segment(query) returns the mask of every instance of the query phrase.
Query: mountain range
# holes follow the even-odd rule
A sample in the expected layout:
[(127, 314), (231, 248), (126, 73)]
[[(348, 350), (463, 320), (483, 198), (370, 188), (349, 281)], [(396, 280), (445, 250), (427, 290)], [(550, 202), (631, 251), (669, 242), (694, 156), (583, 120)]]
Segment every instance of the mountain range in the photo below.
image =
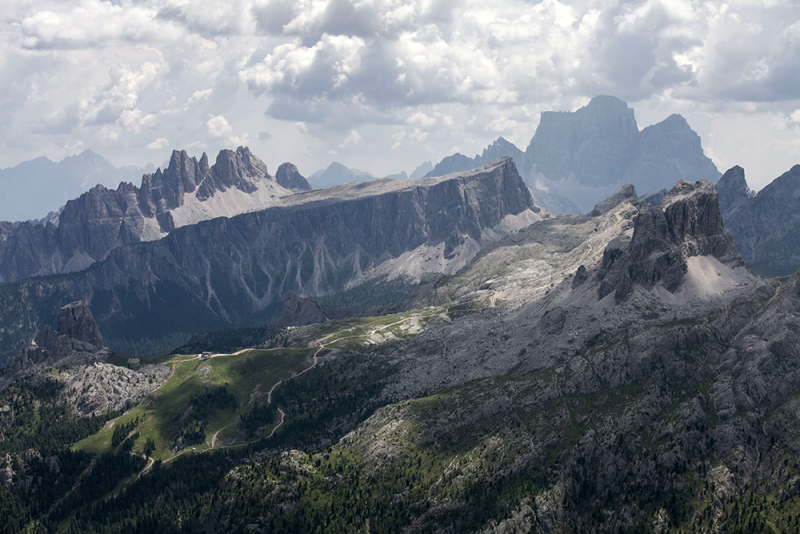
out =
[(501, 137), (473, 159), (457, 153), (442, 160), (426, 175), (433, 176), (471, 169), (503, 156), (512, 156), (540, 206), (556, 211), (586, 214), (597, 203), (628, 183), (633, 184), (641, 194), (653, 193), (671, 186), (679, 180), (710, 179), (713, 183), (721, 176), (713, 162), (703, 154), (700, 138), (680, 115), (673, 114), (663, 121), (639, 130), (633, 111), (625, 102), (610, 96), (596, 96), (584, 107), (574, 112), (543, 112), (535, 134), (524, 152)]
[[(800, 251), (800, 164), (755, 194), (738, 166), (719, 176), (685, 121), (676, 115), (640, 131), (628, 106), (612, 97), (598, 97), (577, 112), (545, 114), (526, 152), (500, 138), (475, 159), (458, 155), (380, 180), (335, 163), (306, 180), (292, 163), (283, 163), (274, 174), (246, 147), (219, 152), (214, 163), (175, 150), (165, 168), (143, 175), (141, 185), (95, 186), (43, 221), (0, 222), (0, 523), (0, 532), (509, 532), (752, 533), (796, 532), (800, 527)], [(573, 202), (582, 214), (553, 211), (537, 201)]]
[(312, 174), (308, 178), (309, 184), (318, 189), (347, 183), (355, 181), (364, 181), (376, 179), (374, 175), (370, 173), (356, 169), (351, 169), (337, 162), (333, 162), (325, 169), (320, 170)]
[[(270, 206), (280, 197), (292, 194), (291, 190), (283, 186), (268, 174), (266, 165), (245, 148), (221, 151), (214, 165), (210, 166), (205, 154), (198, 160), (184, 152), (173, 152), (168, 168), (143, 176), (140, 188), (123, 181), (116, 190), (97, 185), (76, 199), (68, 201), (57, 217), (45, 224), (26, 222), (14, 225), (0, 222), (0, 281), (15, 281), (31, 277), (80, 271), (106, 258), (111, 251), (120, 246), (161, 239), (173, 229), (221, 216), (229, 216)], [(308, 185), (295, 169), (287, 175), (287, 185), (308, 189)]]
[[(32, 520), (50, 530), (66, 523), (74, 531), (154, 530), (299, 532), (307, 531), (508, 532), (790, 532), (796, 524), (799, 437), (797, 417), (800, 274), (769, 280), (752, 273), (739, 253), (719, 207), (730, 191), (705, 180), (677, 182), (655, 207), (641, 204), (635, 187), (627, 185), (583, 215), (557, 214), (535, 207), (510, 157), (476, 171), (413, 181), (382, 180), (299, 193), (266, 210), (179, 228), (161, 240), (120, 247), (73, 286), (80, 287), (125, 269), (122, 257), (138, 273), (148, 257), (151, 282), (168, 279), (159, 266), (195, 254), (225, 264), (204, 279), (215, 292), (225, 287), (223, 273), (244, 273), (244, 263), (226, 263), (254, 249), (232, 239), (273, 227), (283, 243), (298, 242), (279, 229), (308, 227), (325, 250), (306, 277), (297, 265), (295, 282), (318, 283), (319, 264), (343, 265), (350, 281), (359, 260), (336, 261), (346, 251), (363, 249), (376, 273), (386, 263), (412, 277), (440, 249), (439, 266), (419, 275), (420, 283), (386, 314), (347, 318), (290, 292), (281, 307), (281, 329), (264, 341), (218, 353), (213, 335), (195, 352), (166, 357), (148, 365), (115, 353), (102, 319), (103, 303), (66, 302), (58, 311), (58, 337), (45, 328), (23, 364), (5, 374), (0, 399), (0, 505), (10, 529)], [(194, 314), (203, 304), (184, 295), (138, 285), (145, 316), (166, 300), (176, 299)], [(63, 279), (29, 281), (20, 302), (36, 298)], [(226, 331), (226, 339), (253, 339), (251, 329)], [(422, 249), (392, 248), (414, 235)], [(232, 302), (210, 291), (204, 296), (223, 307)], [(384, 226), (374, 216), (389, 209), (392, 216)], [(347, 228), (353, 241), (331, 240)], [(288, 259), (273, 243), (262, 249)], [(733, 171), (722, 183), (741, 186)], [(188, 250), (205, 242), (214, 252)]]
[(117, 168), (108, 160), (89, 150), (85, 150), (79, 154), (67, 157), (57, 163), (43, 157), (24, 162), (11, 168), (0, 169), (0, 187), (4, 193), (0, 199), (0, 220), (13, 221), (20, 221), (46, 219), (48, 212), (56, 212), (69, 200), (75, 198), (97, 184), (102, 184), (108, 187), (115, 187), (121, 182), (139, 180), (143, 174), (152, 172), (156, 169), (150, 164), (143, 168), (131, 166)]
[[(405, 277), (414, 282), (430, 272), (454, 273), (484, 246), (516, 231), (541, 217), (541, 210), (534, 206), (529, 192), (509, 157), (465, 174), (415, 180), (373, 180), (292, 194), (267, 176), (265, 167), (246, 149), (220, 152), (216, 165), (208, 169), (205, 157), (198, 161), (176, 152), (168, 170), (146, 177), (140, 190), (126, 185), (121, 191), (93, 190), (65, 208), (60, 224), (43, 227), (57, 236), (75, 228), (77, 245), (88, 242), (98, 247), (85, 252), (98, 260), (85, 270), (62, 268), (58, 278), (33, 278), (6, 285), (1, 300), (2, 345), (15, 351), (65, 304), (79, 299), (91, 305), (110, 346), (136, 354), (150, 351), (145, 348), (210, 329), (257, 324), (275, 315), (289, 290), (312, 296), (333, 293), (372, 279)], [(245, 186), (272, 206), (258, 211), (203, 221), (203, 212), (184, 208), (204, 205), (223, 195), (243, 196)], [(23, 257), (16, 243), (30, 243), (27, 232), (41, 231), (42, 226), (21, 225), (0, 251), (16, 269), (5, 272), (20, 273)], [(115, 218), (77, 209), (84, 204), (117, 207)], [(64, 224), (75, 208), (87, 221), (85, 226)], [(164, 233), (159, 240), (127, 229), (131, 227)], [(29, 271), (52, 266), (54, 261), (37, 261)], [(189, 224), (186, 215), (198, 215), (199, 223)], [(57, 247), (52, 256), (63, 257)], [(72, 242), (65, 250), (77, 250)], [(52, 241), (63, 245), (64, 238)]]

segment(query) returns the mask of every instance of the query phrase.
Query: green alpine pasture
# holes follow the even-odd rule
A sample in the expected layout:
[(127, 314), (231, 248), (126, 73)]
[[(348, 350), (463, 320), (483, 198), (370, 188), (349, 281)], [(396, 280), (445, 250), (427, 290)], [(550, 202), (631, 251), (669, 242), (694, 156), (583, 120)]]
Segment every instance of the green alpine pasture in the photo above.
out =
[[(246, 437), (239, 427), (239, 416), (257, 403), (266, 404), (269, 391), (275, 384), (306, 369), (317, 348), (283, 348), (263, 350), (246, 350), (231, 354), (217, 354), (205, 359), (198, 355), (180, 355), (169, 358), (163, 363), (173, 370), (167, 382), (143, 402), (119, 417), (106, 423), (102, 430), (74, 445), (73, 450), (102, 454), (125, 446), (114, 439), (114, 428), (121, 427), (126, 430), (124, 438), (133, 438), (133, 451), (144, 452), (150, 439), (150, 456), (155, 459), (167, 461), (188, 451), (200, 451), (243, 444)], [(190, 427), (193, 431), (202, 427), (205, 438), (186, 447), (176, 447), (176, 440)]]

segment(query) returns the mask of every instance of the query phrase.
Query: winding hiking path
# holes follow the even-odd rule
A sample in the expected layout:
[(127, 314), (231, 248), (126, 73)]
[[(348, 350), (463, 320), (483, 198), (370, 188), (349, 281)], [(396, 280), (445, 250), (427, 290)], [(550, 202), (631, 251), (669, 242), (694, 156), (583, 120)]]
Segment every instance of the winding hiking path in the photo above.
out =
[[(372, 336), (379, 332), (407, 322), (420, 319), (420, 317), (414, 316), (404, 318), (389, 324), (376, 327), (364, 333), (335, 337), (338, 333), (340, 335), (344, 332), (335, 332), (316, 340), (319, 345), (314, 353), (311, 365), (295, 375), (278, 381), (269, 390), (267, 396), (267, 404), (271, 405), (273, 392), (281, 384), (287, 381), (295, 379), (317, 367), (319, 363), (320, 354), (331, 345), (344, 340), (358, 338), (364, 338), (368, 341)], [(188, 358), (172, 362), (172, 371), (162, 388), (176, 375), (178, 364), (199, 360), (203, 361), (214, 358), (236, 356), (246, 352), (259, 349), (246, 348), (229, 354), (214, 353), (203, 360), (201, 354), (194, 355)], [(249, 441), (227, 446), (223, 445), (217, 446), (218, 437), (221, 432), (234, 424), (234, 421), (216, 431), (207, 443), (209, 450), (215, 450), (246, 445)], [(278, 406), (279, 419), (277, 423), (266, 438), (272, 437), (285, 422), (285, 412)], [(163, 462), (167, 463), (190, 451), (187, 447)], [(139, 473), (137, 479), (150, 470), (152, 466), (152, 462)], [(269, 351), (279, 350), (281, 349), (260, 349)], [(349, 329), (350, 333), (355, 329)]]
[[(318, 365), (318, 354), (327, 347), (325, 345), (321, 344), (317, 351), (316, 350), (313, 356), (313, 362), (311, 366), (305, 369), (296, 375), (286, 379), (286, 381), (294, 379), (311, 370)], [(278, 424), (273, 428), (268, 437), (269, 438), (273, 436), (278, 429), (284, 424), (285, 414), (281, 408), (277, 408), (280, 415)], [(270, 389), (268, 393), (267, 404), (272, 404), (272, 394), (275, 388), (285, 381), (282, 379), (275, 383)]]
[(148, 457), (148, 462), (147, 464), (138, 475), (137, 474), (136, 480), (138, 480), (145, 474), (151, 470), (155, 462), (154, 458), (150, 457)]

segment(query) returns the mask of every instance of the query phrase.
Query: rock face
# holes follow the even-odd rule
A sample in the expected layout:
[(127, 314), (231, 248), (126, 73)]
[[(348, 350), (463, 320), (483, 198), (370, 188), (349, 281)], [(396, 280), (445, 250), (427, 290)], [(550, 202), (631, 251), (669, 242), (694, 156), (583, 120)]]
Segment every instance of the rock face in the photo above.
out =
[(180, 333), (190, 334), (274, 318), (288, 291), (314, 296), (341, 290), (347, 285), (392, 273), (418, 277), (433, 272), (455, 273), (485, 246), (541, 218), (511, 159), (507, 158), (468, 173), (416, 180), (379, 180), (311, 191), (285, 198), (279, 206), (230, 218), (220, 218), (176, 229), (162, 240), (115, 248), (100, 265), (56, 282), (35, 279), (14, 287), (0, 305), (3, 310), (14, 310), (14, 314), (2, 314), (2, 339), (16, 350), (42, 326), (37, 307), (47, 302), (65, 303), (80, 299), (90, 303), (104, 333), (105, 343), (113, 348), (112, 339), (160, 338)]
[(427, 175), (433, 176), (456, 170), (464, 170), (484, 164), (487, 157), (509, 156), (513, 158), (539, 204), (549, 209), (579, 213), (589, 212), (594, 204), (601, 201), (627, 183), (633, 184), (640, 193), (649, 194), (671, 186), (679, 180), (716, 179), (721, 175), (711, 160), (704, 155), (699, 138), (681, 115), (672, 115), (663, 121), (639, 131), (633, 112), (623, 101), (611, 96), (597, 96), (586, 106), (574, 112), (543, 112), (535, 134), (524, 153), (511, 143), (500, 138), (484, 151), (483, 155), (471, 158), (458, 154), (446, 158)]
[(278, 184), (288, 189), (302, 191), (313, 189), (308, 182), (299, 172), (296, 166), (288, 162), (281, 165), (276, 172), (276, 176), (275, 177)]
[(692, 184), (682, 180), (671, 190), (658, 207), (643, 207), (636, 219), (633, 234), (629, 244), (619, 241), (612, 243), (605, 251), (598, 275), (602, 282), (599, 291), (600, 299), (615, 291), (615, 301), (621, 302), (632, 292), (635, 285), (651, 288), (660, 283), (667, 291), (674, 293), (681, 287), (688, 269), (687, 259), (696, 256), (712, 256), (724, 264), (736, 267), (744, 264), (737, 252), (730, 233), (724, 226), (716, 193), (710, 181), (702, 180)]
[(725, 220), (741, 207), (747, 204), (757, 194), (748, 187), (745, 177), (744, 169), (738, 166), (734, 166), (723, 174), (715, 186), (719, 199), (720, 209)]
[(19, 372), (37, 364), (57, 362), (75, 353), (98, 353), (104, 348), (102, 336), (89, 308), (82, 301), (76, 301), (62, 307), (58, 314), (58, 338), (54, 337), (50, 325), (44, 325), (35, 343), (21, 351), (15, 363), (15, 370)]
[(748, 261), (754, 271), (765, 276), (781, 276), (793, 273), (800, 267), (800, 165), (796, 165), (755, 194), (747, 186), (743, 168), (734, 167), (725, 173), (716, 186), (720, 200), (720, 206), (725, 223), (732, 233), (738, 251)]
[[(92, 345), (96, 351), (103, 348), (103, 341), (97, 325), (88, 307), (82, 301), (76, 301), (61, 308), (59, 312), (58, 321), (59, 327), (58, 329), (59, 337), (64, 336), (70, 338)], [(45, 330), (42, 331), (44, 336)]]
[(291, 190), (281, 187), (267, 172), (266, 165), (246, 148), (241, 147), (235, 151), (223, 150), (217, 157), (215, 165), (209, 167), (207, 155), (203, 155), (199, 161), (185, 152), (173, 152), (168, 168), (143, 176), (141, 188), (123, 182), (115, 191), (99, 185), (65, 205), (56, 222), (43, 225), (26, 222), (15, 226), (4, 223), (0, 224), (0, 282), (22, 280), (32, 276), (75, 272), (107, 257), (110, 251), (119, 246), (160, 239), (175, 228), (219, 216), (229, 216), (274, 204), (278, 197), (291, 194)]
[(286, 297), (274, 325), (276, 329), (286, 328), (292, 326), (304, 326), (352, 316), (356, 315), (355, 310), (341, 307), (328, 307), (322, 306), (310, 297), (303, 298), (294, 291), (290, 291)]
[(617, 185), (621, 177), (625, 175), (638, 144), (639, 134), (633, 111), (621, 100), (608, 96), (597, 96), (587, 106), (574, 112), (543, 112), (535, 134), (525, 153), (527, 167), (553, 181), (574, 180), (577, 185), (597, 187)]

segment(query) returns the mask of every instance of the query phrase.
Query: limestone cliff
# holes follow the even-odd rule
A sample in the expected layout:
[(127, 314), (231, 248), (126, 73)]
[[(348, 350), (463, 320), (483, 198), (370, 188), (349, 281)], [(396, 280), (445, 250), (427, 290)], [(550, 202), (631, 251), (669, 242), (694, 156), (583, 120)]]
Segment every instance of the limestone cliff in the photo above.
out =
[(688, 258), (698, 256), (712, 256), (724, 264), (737, 267), (744, 263), (736, 251), (731, 234), (724, 226), (716, 193), (710, 181), (702, 180), (692, 184), (681, 180), (667, 195), (657, 207), (643, 207), (636, 218), (633, 235), (629, 244), (619, 241), (607, 247), (597, 276), (602, 282), (599, 289), (600, 299), (615, 291), (615, 300), (621, 303), (633, 290), (635, 284), (650, 289), (658, 283), (673, 294), (681, 287), (688, 270)]
[(289, 290), (308, 296), (325, 294), (375, 277), (405, 275), (413, 279), (434, 272), (453, 274), (484, 247), (542, 217), (509, 157), (468, 173), (415, 180), (376, 180), (299, 193), (286, 198), (276, 207), (228, 218), (220, 218), (176, 229), (158, 241), (121, 246), (111, 251), (105, 260), (86, 271), (57, 280), (34, 279), (14, 286), (3, 298), (2, 307), (15, 313), (3, 314), (1, 339), (14, 350), (57, 310), (39, 307), (81, 299), (91, 304), (109, 344), (111, 339), (157, 339), (180, 333), (189, 334), (273, 318)]

